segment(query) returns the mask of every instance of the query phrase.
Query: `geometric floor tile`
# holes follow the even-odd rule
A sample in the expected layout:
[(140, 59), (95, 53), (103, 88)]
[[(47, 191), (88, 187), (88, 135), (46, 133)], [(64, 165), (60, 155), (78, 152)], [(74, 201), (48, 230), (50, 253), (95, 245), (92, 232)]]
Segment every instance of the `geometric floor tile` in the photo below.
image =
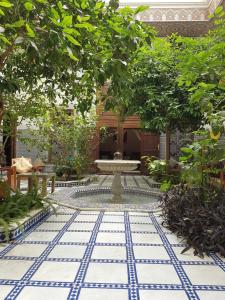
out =
[(106, 212), (105, 211), (104, 216), (109, 215), (113, 215), (124, 216), (124, 212), (118, 212), (108, 211), (110, 212)]
[(88, 288), (82, 288), (79, 296), (79, 300), (128, 300), (128, 292), (127, 290), (119, 289), (96, 289), (92, 288), (86, 289)]
[(132, 233), (132, 239), (133, 243), (138, 243), (155, 244), (163, 244), (163, 243), (159, 235), (155, 234), (150, 234), (146, 233), (142, 234), (136, 233)]
[(99, 215), (99, 211), (93, 211), (87, 210), (89, 211), (82, 211), (78, 214), (81, 215)]
[(199, 299), (204, 300), (224, 300), (225, 298), (225, 291), (198, 291), (197, 293), (199, 297)]
[(103, 222), (124, 222), (124, 216), (112, 215), (114, 216), (108, 215), (104, 215), (102, 221)]
[(93, 229), (95, 225), (94, 221), (93, 223), (82, 223), (74, 222), (69, 226), (68, 230), (89, 230), (89, 231), (93, 230)]
[(36, 272), (32, 277), (32, 280), (47, 281), (54, 281), (71, 282), (75, 279), (80, 263), (76, 262), (62, 262), (48, 261), (44, 261)]
[(104, 232), (99, 232), (97, 236), (96, 243), (125, 243), (125, 235), (124, 233)]
[(5, 259), (7, 260), (0, 260), (0, 279), (6, 279), (17, 280), (22, 278), (23, 276), (31, 266), (33, 263), (33, 261), (19, 260), (9, 260)]
[(86, 243), (89, 242), (91, 236), (91, 232), (68, 232), (64, 233), (64, 234), (60, 240), (60, 242), (75, 242), (79, 243), (82, 242)]
[(125, 231), (125, 225), (122, 223), (101, 223), (99, 230), (101, 231), (104, 230), (114, 230), (121, 231)]
[(60, 288), (40, 287), (25, 287), (16, 299), (19, 300), (48, 300), (63, 300), (67, 299), (68, 293), (69, 295), (70, 289), (68, 288)]
[(47, 241), (47, 242), (51, 241), (55, 238), (58, 233), (59, 232), (42, 232), (34, 231), (28, 235), (24, 240), (27, 241)]
[(170, 260), (170, 258), (164, 247), (158, 246), (133, 246), (134, 254), (135, 258), (138, 259), (151, 259), (166, 260)]
[(143, 231), (156, 232), (157, 232), (157, 231), (154, 225), (150, 223), (148, 224), (132, 224), (131, 222), (130, 227), (131, 225), (131, 231), (141, 231), (139, 232)]
[(149, 217), (149, 214), (148, 213), (138, 212), (129, 212), (129, 216), (142, 216)]
[[(188, 298), (185, 292), (184, 291), (180, 291), (156, 290), (140, 290), (139, 292), (140, 296), (140, 300), (151, 300), (149, 299), (158, 300), (188, 300)], [(219, 299), (214, 299), (217, 300)], [(201, 300), (203, 300), (202, 298)]]
[(40, 230), (61, 230), (65, 225), (65, 223), (63, 222), (59, 223), (51, 222), (47, 222), (42, 224), (35, 229)]
[(184, 248), (185, 247), (172, 247), (174, 252), (175, 253), (177, 258), (181, 261), (199, 261), (197, 262), (207, 261), (212, 262), (213, 260), (212, 258), (206, 255), (204, 257), (204, 259), (203, 259), (196, 255), (196, 257), (193, 253), (194, 251), (195, 250), (191, 249), (186, 252), (182, 254), (181, 253)]
[(4, 255), (9, 256), (13, 256), (30, 257), (39, 257), (47, 247), (47, 245), (43, 244), (18, 244), (8, 252)]
[(48, 256), (48, 258), (66, 258), (81, 259), (83, 258), (86, 248), (85, 246), (77, 245), (56, 245), (53, 249)]
[(85, 277), (84, 282), (108, 283), (126, 283), (128, 282), (127, 269), (127, 264), (123, 263), (90, 263)]
[(75, 218), (75, 222), (96, 222), (98, 217), (98, 215), (79, 215)]
[(15, 286), (6, 285), (8, 286), (4, 285), (0, 285), (0, 300), (6, 299), (5, 298), (14, 287)]
[(183, 243), (181, 244), (185, 243), (182, 238), (177, 237), (175, 234), (166, 234), (166, 238), (167, 238), (170, 244), (176, 244)]
[(131, 224), (134, 223), (142, 223), (151, 224), (152, 222), (150, 218), (145, 216), (130, 216), (129, 219)]
[(71, 215), (64, 215), (56, 214), (58, 215), (53, 215), (48, 218), (47, 221), (51, 221), (49, 222), (53, 221), (62, 222), (66, 222), (73, 216)]
[(126, 258), (126, 248), (123, 246), (95, 246), (91, 257), (93, 259), (110, 259), (125, 260)]
[[(59, 209), (61, 214), (50, 216), (51, 222), (44, 221), (37, 227), (31, 228), (29, 235), (22, 236), (20, 242), (13, 244), (4, 244), (0, 249), (0, 300), (6, 299), (33, 300), (62, 300), (66, 299), (87, 300), (213, 300), (225, 300), (225, 259), (218, 256), (200, 258), (193, 255), (193, 249), (181, 254), (184, 246), (179, 244), (180, 238), (161, 227), (152, 213), (130, 212), (79, 211), (68, 209)], [(17, 287), (10, 296), (13, 286)], [(26, 281), (21, 280), (26, 274)], [(162, 217), (157, 217), (162, 223)], [(156, 230), (160, 228), (160, 235)]]
[(180, 281), (178, 276), (173, 266), (169, 265), (151, 264), (143, 264), (137, 263), (136, 265), (138, 280), (139, 284), (140, 283), (167, 284), (180, 284)]
[(225, 285), (225, 272), (217, 266), (207, 265), (185, 265), (183, 267), (185, 271), (189, 277), (192, 283), (192, 284), (197, 285)]

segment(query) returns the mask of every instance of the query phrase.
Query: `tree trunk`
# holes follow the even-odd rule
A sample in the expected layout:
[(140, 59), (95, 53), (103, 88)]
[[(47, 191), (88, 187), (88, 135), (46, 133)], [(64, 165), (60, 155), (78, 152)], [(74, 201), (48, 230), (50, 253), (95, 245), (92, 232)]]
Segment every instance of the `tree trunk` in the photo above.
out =
[(2, 125), (4, 110), (4, 103), (2, 94), (0, 92), (0, 126)]
[(165, 155), (166, 165), (166, 174), (167, 176), (169, 172), (169, 168), (170, 152), (170, 131), (168, 125), (166, 128), (166, 151)]
[(120, 152), (123, 156), (123, 135), (122, 137), (123, 125), (122, 127), (123, 122), (121, 121), (119, 117), (118, 116), (117, 132), (117, 152)]

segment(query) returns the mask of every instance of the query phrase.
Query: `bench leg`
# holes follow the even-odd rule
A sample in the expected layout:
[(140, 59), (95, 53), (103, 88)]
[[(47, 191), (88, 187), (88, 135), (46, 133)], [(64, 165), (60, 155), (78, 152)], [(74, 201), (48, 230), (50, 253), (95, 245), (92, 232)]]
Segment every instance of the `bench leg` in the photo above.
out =
[(47, 195), (47, 178), (42, 178), (42, 191), (41, 195), (42, 197), (46, 197)]
[(55, 190), (55, 176), (52, 177), (51, 188), (51, 192), (52, 194)]

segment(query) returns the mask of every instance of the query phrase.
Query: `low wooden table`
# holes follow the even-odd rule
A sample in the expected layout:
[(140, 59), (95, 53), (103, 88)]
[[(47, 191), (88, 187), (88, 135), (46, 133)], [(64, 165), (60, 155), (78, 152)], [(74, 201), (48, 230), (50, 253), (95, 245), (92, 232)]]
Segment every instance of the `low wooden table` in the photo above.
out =
[(37, 180), (39, 184), (39, 179), (42, 179), (42, 187), (41, 196), (43, 197), (47, 196), (47, 181), (50, 180), (51, 180), (51, 193), (53, 193), (55, 189), (55, 181), (56, 175), (55, 173), (51, 173), (33, 172), (34, 173), (28, 172), (30, 173), (23, 173), (17, 174), (17, 188), (20, 189), (20, 184), (21, 180), (26, 179), (28, 180), (28, 191), (31, 191), (34, 183), (34, 180)]

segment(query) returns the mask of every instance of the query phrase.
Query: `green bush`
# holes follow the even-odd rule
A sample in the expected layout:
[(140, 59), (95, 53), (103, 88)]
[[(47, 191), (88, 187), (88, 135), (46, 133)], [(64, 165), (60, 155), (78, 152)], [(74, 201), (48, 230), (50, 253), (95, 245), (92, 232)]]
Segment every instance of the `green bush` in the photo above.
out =
[(14, 193), (9, 186), (4, 185), (4, 198), (1, 199), (0, 204), (0, 227), (2, 227), (5, 235), (6, 240), (9, 240), (10, 224), (17, 223), (21, 227), (20, 220), (21, 218), (28, 217), (31, 210), (43, 208), (45, 203), (49, 204), (53, 208), (54, 212), (55, 210), (51, 202), (47, 198), (43, 198), (39, 195), (37, 185), (34, 185), (31, 191), (25, 194), (21, 193), (18, 189)]
[(146, 159), (146, 163), (148, 171), (150, 176), (154, 178), (155, 180), (160, 181), (164, 179), (165, 179), (166, 173), (166, 161), (164, 160), (156, 159), (155, 157), (151, 156), (152, 157), (144, 156), (143, 159)]

